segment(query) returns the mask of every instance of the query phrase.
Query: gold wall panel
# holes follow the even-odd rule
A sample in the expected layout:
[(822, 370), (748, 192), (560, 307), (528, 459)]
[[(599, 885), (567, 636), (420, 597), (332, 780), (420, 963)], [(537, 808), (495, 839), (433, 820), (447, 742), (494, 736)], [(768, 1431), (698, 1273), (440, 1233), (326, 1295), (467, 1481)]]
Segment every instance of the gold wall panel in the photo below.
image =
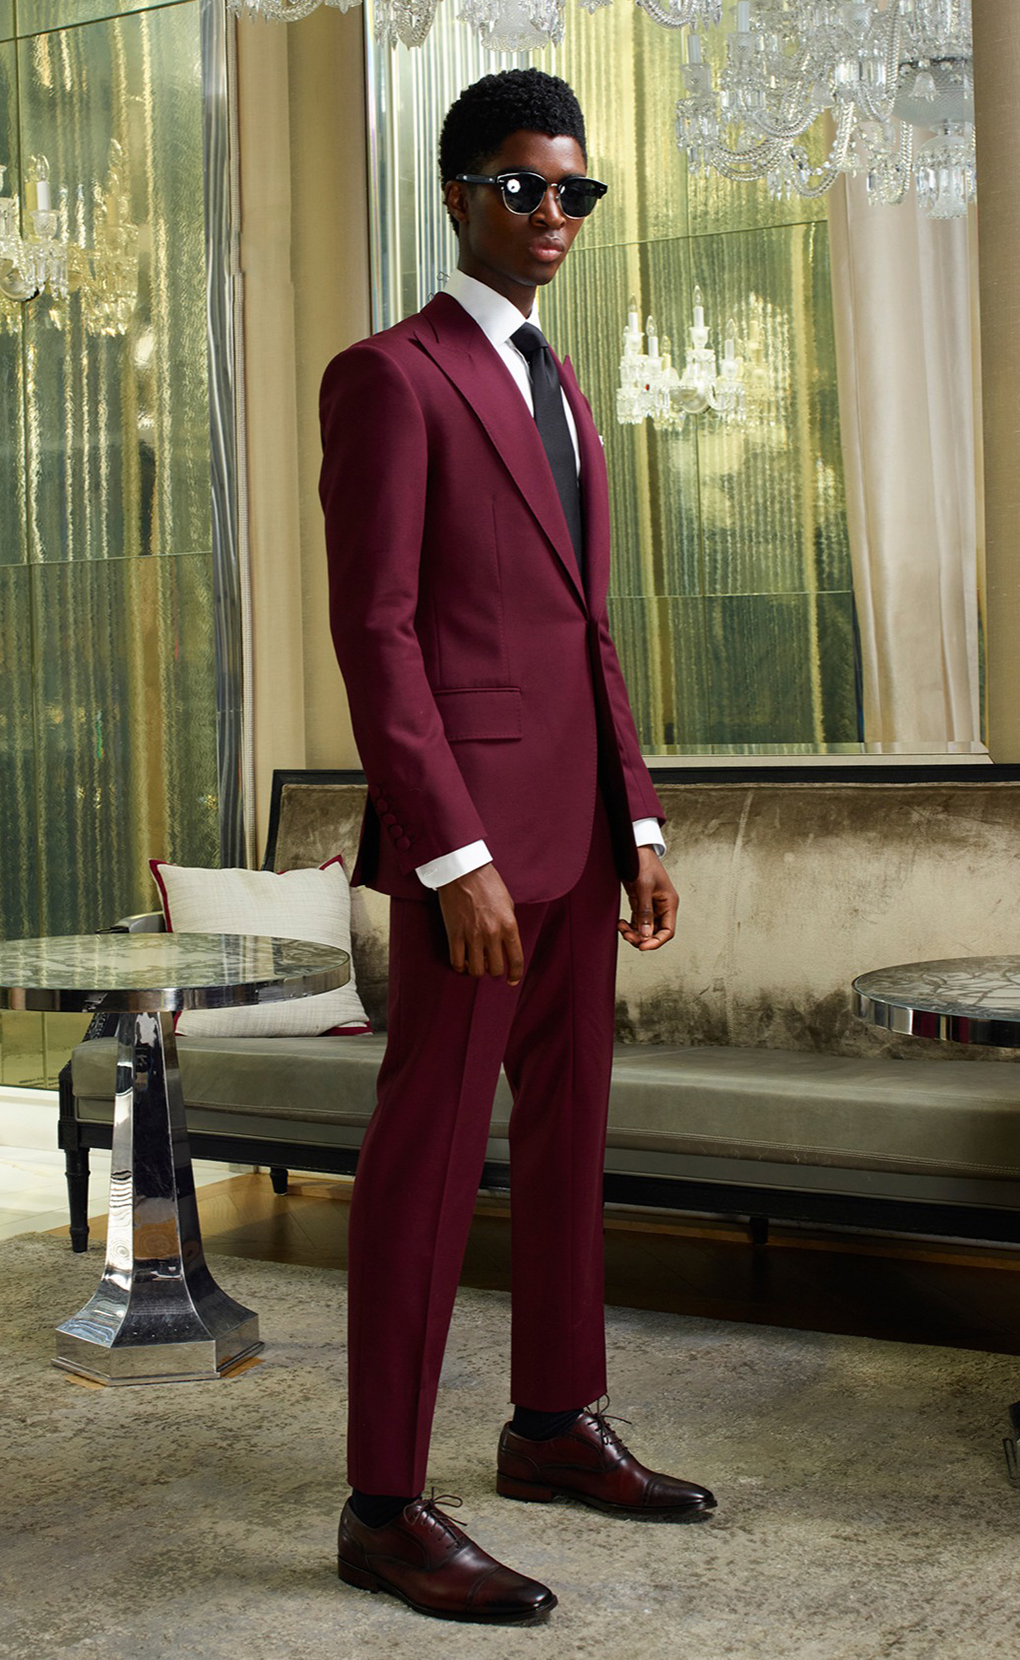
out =
[(104, 20), (126, 14), (167, 6), (169, 0), (16, 0), (17, 30), (20, 36)]
[(680, 90), (686, 31), (664, 30), (629, 0), (617, 1), (594, 17), (572, 2), (566, 7), (564, 44), (533, 56), (534, 65), (564, 77), (576, 91), (585, 117), (589, 171), (611, 187), (584, 230), (586, 247), (650, 241), (678, 235), (678, 226), (686, 221), (687, 167), (673, 136), (673, 110)]
[(668, 244), (657, 244), (648, 252), (651, 292), (672, 295), (670, 315), (659, 315), (659, 328), (672, 334), (678, 355), (692, 309), (693, 283), (701, 287), (716, 349), (720, 350), (726, 318), (734, 318), (741, 342), (758, 335), (766, 377), (745, 426), (726, 426), (707, 413), (685, 425), (696, 443), (703, 564), (702, 591), (708, 594), (777, 593), (852, 588), (836, 379), (827, 226), (818, 223), (689, 239), (689, 286), (677, 289), (680, 262)]
[(0, 1012), (0, 1087), (46, 1087), (51, 1081), (47, 1075), (44, 1030), (44, 1016), (37, 1014)]
[(0, 41), (12, 38), (14, 33), (14, 15), (13, 0), (0, 0)]
[(125, 336), (90, 333), (77, 295), (62, 303), (42, 298), (27, 307), (26, 331), (30, 548), (33, 560), (94, 560), (138, 555), (191, 553), (211, 547), (199, 7), (196, 0), (20, 42), (22, 153), (44, 152), (50, 161), (52, 188), (69, 190), (71, 237), (91, 247), (95, 228), (91, 182), (106, 180), (111, 140), (118, 141), (127, 157), (131, 220), (141, 229), (138, 302)]
[[(22, 563), (28, 555), (25, 522), (24, 415), (23, 396), (23, 306), (0, 295), (0, 481), (0, 565)], [(16, 49), (12, 42), (0, 44), (0, 161), (5, 167), (3, 193), (8, 194), (19, 190), (19, 153), (17, 123)]]
[(38, 914), (39, 882), (37, 831), (35, 716), (31, 666), (32, 610), (31, 573), (27, 566), (0, 565), (0, 938), (24, 938), (34, 933)]
[(40, 933), (85, 933), (108, 925), (124, 914), (158, 907), (147, 863), (150, 857), (214, 866), (219, 863), (215, 704), (211, 689), (213, 608), (211, 558), (209, 554), (52, 565), (35, 567), (34, 648), (38, 686), (39, 836), (45, 855), (40, 861)]
[(603, 442), (609, 477), (614, 540), (611, 590), (614, 594), (639, 595), (701, 593), (702, 567), (698, 505), (697, 447), (693, 427), (669, 438), (654, 432), (649, 425), (621, 427), (616, 418), (616, 389), (619, 377), (620, 344), (630, 292), (648, 286), (651, 251), (665, 251), (678, 268), (671, 279), (686, 290), (687, 242), (590, 249), (578, 243), (554, 283), (539, 296), (542, 326), (557, 351), (571, 358), (591, 406)]

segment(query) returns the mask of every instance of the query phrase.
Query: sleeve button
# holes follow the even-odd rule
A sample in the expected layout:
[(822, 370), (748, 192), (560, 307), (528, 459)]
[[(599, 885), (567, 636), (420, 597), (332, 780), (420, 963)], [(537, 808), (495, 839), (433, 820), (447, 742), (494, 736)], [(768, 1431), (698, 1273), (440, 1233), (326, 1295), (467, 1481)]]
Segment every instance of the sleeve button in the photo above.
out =
[(380, 814), (385, 813), (388, 809), (388, 801), (379, 793), (375, 798), (375, 805), (377, 810)]
[(396, 842), (396, 847), (403, 851), (409, 849), (411, 845), (410, 839), (406, 836), (400, 836)]

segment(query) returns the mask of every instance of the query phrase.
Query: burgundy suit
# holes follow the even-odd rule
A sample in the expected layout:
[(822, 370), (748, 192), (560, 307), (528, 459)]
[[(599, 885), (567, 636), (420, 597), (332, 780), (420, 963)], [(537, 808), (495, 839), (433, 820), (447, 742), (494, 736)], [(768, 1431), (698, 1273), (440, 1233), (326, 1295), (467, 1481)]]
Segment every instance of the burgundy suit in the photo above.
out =
[[(560, 372), (577, 428), (585, 532), (584, 585), (541, 439), (511, 375), (477, 324), (455, 300), (440, 294), (417, 315), (335, 357), (324, 377), (321, 403), (331, 625), (369, 791), (355, 875), (391, 896), (390, 1019), (377, 1108), (362, 1151), (351, 1216), (349, 1473), (354, 1486), (374, 1493), (413, 1493), (421, 1488), (442, 1353), (481, 1168), (498, 1069), (504, 1061), (515, 1099), (511, 1131), (513, 1265), (512, 1398), (518, 1405), (553, 1411), (582, 1405), (603, 1390), (601, 1177), (611, 1052), (619, 881), (637, 873), (632, 821), (663, 816), (640, 752), (624, 682), (606, 624), (609, 528), (605, 465), (591, 415), (567, 360)], [(454, 974), (437, 901), (414, 875), (418, 865), (483, 839), (514, 900), (526, 961), (522, 986)]]

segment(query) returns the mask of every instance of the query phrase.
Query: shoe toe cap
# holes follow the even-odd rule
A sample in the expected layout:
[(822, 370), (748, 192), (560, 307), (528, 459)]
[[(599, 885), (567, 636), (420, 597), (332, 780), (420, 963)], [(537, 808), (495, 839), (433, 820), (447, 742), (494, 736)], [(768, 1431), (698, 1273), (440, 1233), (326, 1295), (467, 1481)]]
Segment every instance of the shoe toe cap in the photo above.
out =
[(646, 1495), (649, 1506), (654, 1509), (688, 1510), (694, 1513), (706, 1513), (716, 1508), (716, 1498), (710, 1490), (698, 1484), (663, 1475), (651, 1483)]
[(476, 1586), (472, 1601), (475, 1607), (494, 1617), (521, 1618), (541, 1615), (555, 1607), (557, 1599), (552, 1591), (542, 1583), (501, 1565)]

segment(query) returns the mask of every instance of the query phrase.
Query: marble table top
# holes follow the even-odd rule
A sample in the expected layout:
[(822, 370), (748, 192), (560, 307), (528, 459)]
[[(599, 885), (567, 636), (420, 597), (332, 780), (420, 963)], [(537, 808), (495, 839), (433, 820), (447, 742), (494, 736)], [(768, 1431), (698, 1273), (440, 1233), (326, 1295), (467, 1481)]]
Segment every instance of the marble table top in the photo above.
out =
[(910, 963), (876, 970), (858, 976), (853, 982), (855, 1012), (871, 1023), (898, 1032), (960, 1042), (1020, 1048), (1020, 955), (944, 959)]
[(332, 991), (350, 979), (349, 955), (336, 947), (265, 936), (173, 933), (113, 933), (0, 942), (0, 1009), (46, 1011), (118, 1011), (232, 1007)]

